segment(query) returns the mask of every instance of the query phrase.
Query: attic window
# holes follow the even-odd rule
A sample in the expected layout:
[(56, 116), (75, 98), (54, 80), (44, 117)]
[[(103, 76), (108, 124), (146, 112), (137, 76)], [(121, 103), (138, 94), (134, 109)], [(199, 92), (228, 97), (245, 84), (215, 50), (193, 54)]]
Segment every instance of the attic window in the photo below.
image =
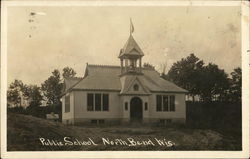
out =
[(139, 87), (136, 83), (133, 87), (134, 91), (138, 91), (139, 89)]

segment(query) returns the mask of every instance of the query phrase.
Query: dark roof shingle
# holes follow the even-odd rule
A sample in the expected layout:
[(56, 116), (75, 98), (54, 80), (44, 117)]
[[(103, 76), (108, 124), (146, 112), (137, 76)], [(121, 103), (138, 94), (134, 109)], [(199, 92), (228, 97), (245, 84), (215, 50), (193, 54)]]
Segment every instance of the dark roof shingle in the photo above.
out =
[[(77, 81), (78, 80), (69, 81), (70, 79), (67, 80), (66, 85), (68, 84), (69, 85), (65, 87), (68, 89), (71, 87), (71, 89), (94, 90), (110, 90), (124, 92), (122, 91), (126, 89), (125, 88), (123, 88), (129, 85), (129, 81), (132, 81), (129, 76), (125, 77), (129, 79), (122, 80), (120, 76), (121, 71), (119, 66), (115, 66), (95, 65), (87, 65), (86, 71), (88, 72), (86, 76), (83, 78)], [(153, 69), (144, 68), (142, 69), (143, 75), (133, 75), (135, 76), (141, 81), (144, 87), (151, 91), (156, 92), (172, 92), (187, 93), (187, 91), (186, 90), (179, 87), (172, 83), (161, 78), (159, 73)]]
[(121, 50), (120, 55), (119, 53), (119, 57), (126, 56), (126, 55), (130, 55), (143, 56), (144, 54), (141, 49), (137, 43), (134, 39), (132, 35), (130, 35), (129, 38), (122, 49)]

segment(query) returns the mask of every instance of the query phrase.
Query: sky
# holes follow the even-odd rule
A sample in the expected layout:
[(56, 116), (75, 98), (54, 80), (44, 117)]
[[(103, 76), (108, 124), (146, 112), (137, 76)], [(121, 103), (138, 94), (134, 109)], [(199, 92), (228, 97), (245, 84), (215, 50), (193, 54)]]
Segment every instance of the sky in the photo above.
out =
[[(137, 7), (139, 6), (129, 7), (120, 6), (112, 7), (92, 7), (88, 6), (82, 7), (78, 6), (72, 7), (41, 7), (14, 6), (8, 7), (7, 40), (7, 64), (8, 84), (12, 82), (16, 79), (22, 80), (25, 84), (35, 84), (39, 85), (49, 77), (54, 69), (62, 70), (66, 66), (72, 67), (77, 73), (78, 78), (83, 76), (86, 64), (115, 65), (120, 65), (118, 57), (119, 52), (129, 37), (130, 22), (130, 18), (133, 20), (134, 30), (133, 36), (144, 53), (143, 62), (147, 62), (153, 64), (157, 70), (161, 71), (160, 64), (167, 63), (167, 71), (171, 67), (173, 63), (193, 53), (207, 64), (210, 62), (217, 64), (229, 74), (235, 68), (241, 66), (241, 38), (240, 7), (204, 7), (206, 6), (172, 7), (163, 6), (159, 7)], [(38, 14), (31, 16), (31, 11)]]

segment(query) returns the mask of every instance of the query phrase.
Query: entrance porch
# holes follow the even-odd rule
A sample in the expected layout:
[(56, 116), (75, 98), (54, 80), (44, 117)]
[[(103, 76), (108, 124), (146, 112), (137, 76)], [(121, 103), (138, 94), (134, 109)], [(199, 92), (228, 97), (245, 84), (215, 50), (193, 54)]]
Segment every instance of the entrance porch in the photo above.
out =
[(149, 116), (149, 105), (148, 96), (123, 96), (123, 107), (122, 111), (123, 119), (122, 118), (123, 123), (146, 123)]

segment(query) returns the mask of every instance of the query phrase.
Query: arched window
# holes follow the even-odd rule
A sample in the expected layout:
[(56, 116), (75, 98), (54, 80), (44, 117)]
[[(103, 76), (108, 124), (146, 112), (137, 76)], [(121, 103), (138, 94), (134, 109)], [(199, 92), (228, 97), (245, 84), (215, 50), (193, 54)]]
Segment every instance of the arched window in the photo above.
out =
[(139, 86), (136, 84), (133, 86), (134, 90), (134, 91), (138, 91), (139, 90)]

